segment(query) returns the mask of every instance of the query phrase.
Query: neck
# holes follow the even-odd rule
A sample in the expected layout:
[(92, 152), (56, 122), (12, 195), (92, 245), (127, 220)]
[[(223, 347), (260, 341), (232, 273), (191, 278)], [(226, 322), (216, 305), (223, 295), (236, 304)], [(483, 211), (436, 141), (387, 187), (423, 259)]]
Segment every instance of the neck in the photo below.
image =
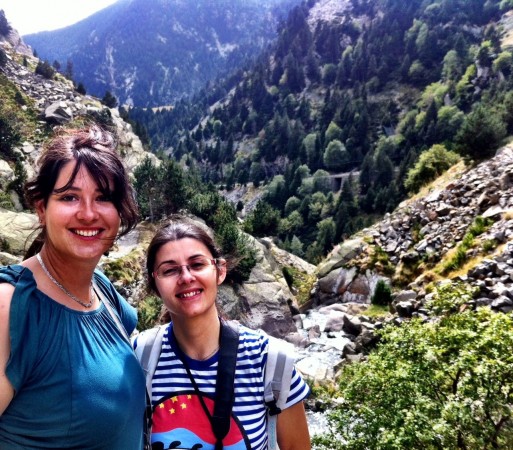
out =
[[(54, 255), (43, 247), (42, 250), (36, 257), (44, 273), (42, 280), (42, 285), (51, 286), (50, 291), (54, 291), (58, 297), (63, 298), (61, 294), (63, 293), (75, 302), (90, 309), (94, 301), (94, 296), (92, 290), (92, 278), (94, 267), (90, 268), (90, 264), (77, 266), (71, 261), (63, 263), (59, 257)], [(58, 290), (54, 290), (57, 286)]]
[(215, 320), (209, 320), (208, 323), (195, 321), (193, 325), (190, 320), (184, 321), (180, 318), (173, 320), (173, 328), (176, 340), (181, 350), (189, 357), (196, 360), (202, 360), (210, 358), (216, 352), (219, 347), (220, 337), (220, 331), (221, 325), (218, 317), (216, 316)]

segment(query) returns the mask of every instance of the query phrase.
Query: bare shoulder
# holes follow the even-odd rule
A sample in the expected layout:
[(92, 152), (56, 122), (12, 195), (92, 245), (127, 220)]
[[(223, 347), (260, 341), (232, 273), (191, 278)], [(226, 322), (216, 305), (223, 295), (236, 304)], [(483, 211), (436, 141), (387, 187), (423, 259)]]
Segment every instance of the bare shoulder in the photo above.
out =
[(14, 389), (5, 373), (7, 361), (10, 353), (9, 324), (9, 315), (11, 302), (15, 287), (8, 283), (0, 283), (0, 417), (12, 399), (14, 394)]
[[(8, 283), (0, 283), (0, 329), (7, 330), (9, 329), (8, 325), (9, 321), (9, 314), (11, 302), (13, 295), (15, 287)], [(1, 339), (3, 333), (0, 332), (0, 341)]]
[(12, 285), (8, 283), (0, 283), (0, 318), (4, 312), (3, 310), (6, 309), (8, 310), (11, 302), (15, 287)]

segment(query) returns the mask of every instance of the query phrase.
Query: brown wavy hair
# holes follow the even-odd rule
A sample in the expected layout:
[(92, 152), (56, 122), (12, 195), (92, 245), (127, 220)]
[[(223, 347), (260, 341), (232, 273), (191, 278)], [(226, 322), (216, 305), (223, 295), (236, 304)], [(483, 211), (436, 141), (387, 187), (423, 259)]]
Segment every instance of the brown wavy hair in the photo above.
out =
[[(55, 192), (54, 188), (59, 175), (64, 165), (74, 160), (76, 164), (69, 180), (58, 192), (63, 192), (70, 188), (83, 165), (98, 185), (99, 190), (111, 199), (119, 214), (121, 221), (119, 236), (126, 234), (136, 226), (139, 218), (138, 209), (134, 190), (122, 161), (116, 150), (117, 142), (113, 134), (96, 125), (92, 125), (79, 129), (64, 129), (44, 148), (38, 162), (37, 176), (25, 184), (25, 198), (28, 205), (33, 208), (41, 201), (46, 205), (51, 194)], [(46, 236), (44, 226), (25, 254), (25, 259), (38, 252), (44, 243)]]

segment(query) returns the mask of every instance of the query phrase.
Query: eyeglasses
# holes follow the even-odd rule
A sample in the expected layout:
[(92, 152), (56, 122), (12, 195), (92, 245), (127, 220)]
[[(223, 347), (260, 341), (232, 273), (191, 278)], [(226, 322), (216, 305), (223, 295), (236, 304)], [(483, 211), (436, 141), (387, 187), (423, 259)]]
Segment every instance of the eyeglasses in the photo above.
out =
[(198, 258), (187, 264), (183, 265), (168, 263), (164, 263), (157, 268), (153, 273), (153, 276), (159, 279), (172, 278), (177, 278), (182, 275), (185, 267), (191, 275), (199, 275), (205, 273), (209, 269), (211, 265), (223, 264), (224, 260), (216, 259), (212, 259), (206, 258)]

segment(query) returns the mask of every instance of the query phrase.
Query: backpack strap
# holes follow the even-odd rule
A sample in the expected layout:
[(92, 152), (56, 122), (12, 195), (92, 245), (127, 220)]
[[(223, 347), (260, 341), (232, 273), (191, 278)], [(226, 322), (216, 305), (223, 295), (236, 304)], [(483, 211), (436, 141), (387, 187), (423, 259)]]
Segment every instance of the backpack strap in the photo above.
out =
[(161, 351), (163, 337), (167, 329), (167, 324), (166, 324), (141, 332), (135, 339), (137, 346), (134, 352), (141, 365), (145, 375), (146, 385), (146, 402), (144, 426), (144, 450), (151, 450), (151, 439), (152, 417), (153, 411), (151, 398), (152, 386), (152, 380), (158, 361)]
[(269, 336), (267, 360), (264, 379), (264, 400), (268, 410), (267, 424), (268, 444), (268, 449), (273, 450), (277, 449), (277, 437), (276, 428), (277, 416), (286, 405), (289, 393), (295, 359), (294, 352), (294, 346), (286, 341)]
[(157, 366), (161, 351), (163, 338), (169, 324), (165, 324), (144, 331), (137, 336), (135, 341), (137, 345), (135, 353), (143, 369), (146, 379), (146, 387), (151, 398), (152, 384), (152, 379)]

